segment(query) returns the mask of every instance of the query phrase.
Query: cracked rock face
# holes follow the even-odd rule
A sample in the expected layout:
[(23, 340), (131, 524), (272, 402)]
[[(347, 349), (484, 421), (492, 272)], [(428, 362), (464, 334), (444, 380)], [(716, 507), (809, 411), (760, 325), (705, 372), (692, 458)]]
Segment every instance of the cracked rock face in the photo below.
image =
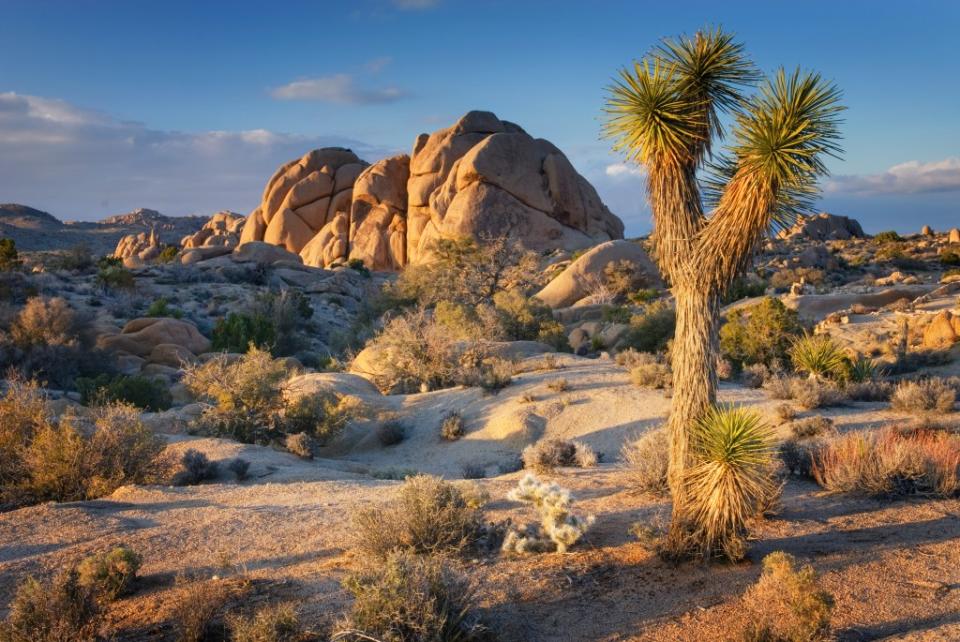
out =
[(470, 111), (451, 127), (417, 137), (411, 154), (387, 158), (368, 166), (347, 149), (331, 148), (316, 150), (281, 167), (267, 184), (261, 206), (248, 217), (240, 242), (262, 240), (299, 253), (307, 265), (325, 267), (350, 259), (360, 259), (369, 269), (396, 271), (408, 264), (429, 260), (430, 246), (436, 239), (467, 236), (475, 239), (508, 236), (532, 251), (580, 249), (623, 237), (623, 223), (605, 207), (594, 188), (573, 167), (564, 154), (547, 140), (533, 138), (521, 128), (488, 112)]

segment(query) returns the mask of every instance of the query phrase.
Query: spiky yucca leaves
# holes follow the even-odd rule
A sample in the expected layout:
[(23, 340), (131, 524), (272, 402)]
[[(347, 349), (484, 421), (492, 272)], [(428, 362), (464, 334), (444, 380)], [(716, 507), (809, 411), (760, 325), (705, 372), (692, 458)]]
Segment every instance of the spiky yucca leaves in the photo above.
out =
[(842, 377), (847, 367), (847, 359), (842, 349), (833, 341), (829, 335), (815, 335), (807, 334), (794, 340), (789, 351), (789, 355), (795, 369), (799, 372), (806, 373), (813, 377)]
[(686, 473), (687, 500), (686, 517), (690, 526), (690, 538), (688, 545), (693, 553), (704, 558), (719, 554), (734, 560), (741, 559), (745, 551), (744, 540), (748, 520), (757, 515), (768, 505), (776, 489), (771, 472), (771, 464), (774, 456), (773, 433), (757, 414), (744, 408), (730, 405), (713, 407), (699, 419), (693, 430), (691, 448), (695, 463)]
[(873, 359), (857, 353), (854, 357), (848, 359), (845, 365), (845, 369), (843, 374), (843, 378), (846, 382), (857, 383), (861, 383), (873, 381), (884, 374), (884, 369)]

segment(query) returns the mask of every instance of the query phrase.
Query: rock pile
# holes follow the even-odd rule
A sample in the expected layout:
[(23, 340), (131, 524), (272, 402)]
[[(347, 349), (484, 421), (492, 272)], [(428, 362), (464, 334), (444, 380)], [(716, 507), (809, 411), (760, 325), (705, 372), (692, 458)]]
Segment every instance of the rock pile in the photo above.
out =
[(825, 213), (821, 213), (813, 216), (801, 216), (791, 228), (779, 231), (778, 237), (784, 239), (791, 239), (800, 238), (817, 241), (838, 240), (846, 240), (852, 238), (862, 238), (866, 236), (859, 222), (849, 217)]
[(155, 230), (127, 235), (120, 239), (112, 256), (123, 259), (125, 267), (138, 267), (157, 258), (162, 249), (159, 237)]
[(307, 265), (324, 267), (353, 258), (376, 270), (393, 270), (428, 259), (431, 242), (442, 237), (471, 237), (477, 239), (506, 236), (535, 251), (558, 249), (575, 250), (623, 236), (623, 223), (604, 206), (594, 188), (578, 174), (564, 154), (548, 141), (533, 138), (517, 125), (503, 121), (490, 112), (471, 111), (451, 127), (417, 137), (411, 154), (391, 157), (368, 166), (351, 151), (340, 148), (321, 148), (281, 167), (267, 183), (260, 207), (248, 217), (240, 242), (264, 241), (300, 254)]
[(180, 245), (184, 249), (204, 247), (226, 247), (231, 249), (239, 245), (240, 235), (246, 221), (243, 215), (228, 211), (223, 211), (215, 213), (200, 230), (183, 238)]

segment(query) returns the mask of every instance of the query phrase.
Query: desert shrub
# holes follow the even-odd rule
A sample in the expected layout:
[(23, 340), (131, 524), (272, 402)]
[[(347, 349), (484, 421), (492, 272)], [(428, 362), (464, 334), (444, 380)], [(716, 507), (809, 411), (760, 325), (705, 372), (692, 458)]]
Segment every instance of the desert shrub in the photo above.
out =
[(375, 639), (385, 642), (471, 642), (488, 639), (487, 629), (480, 625), (473, 613), (473, 591), (465, 580), (451, 570), (441, 558), (417, 556), (407, 551), (394, 551), (387, 555), (383, 562), (367, 564), (363, 569), (348, 576), (343, 585), (355, 600), (335, 639), (357, 641)]
[(554, 319), (551, 308), (534, 298), (527, 297), (517, 290), (495, 292), (493, 299), (496, 316), (502, 334), (506, 340), (536, 340), (549, 344), (559, 351), (571, 351), (562, 325)]
[(91, 589), (99, 596), (109, 601), (117, 599), (127, 593), (136, 579), (142, 560), (136, 552), (124, 546), (118, 547), (86, 557), (77, 566), (78, 581), (80, 585)]
[(553, 392), (557, 393), (561, 393), (569, 391), (571, 386), (568, 379), (564, 378), (559, 378), (551, 380), (547, 385), (547, 388)]
[(606, 286), (617, 300), (622, 300), (632, 292), (650, 285), (649, 281), (643, 270), (638, 267), (636, 263), (628, 260), (621, 260), (608, 262), (603, 270), (603, 280)]
[(746, 298), (750, 298), (760, 296), (764, 294), (768, 284), (764, 281), (756, 277), (752, 278), (741, 276), (735, 279), (727, 289), (723, 297), (723, 303), (728, 304)]
[(90, 587), (81, 585), (77, 571), (71, 569), (62, 572), (49, 582), (43, 582), (31, 577), (19, 585), (11, 603), (8, 617), (0, 626), (0, 641), (9, 642), (95, 642), (101, 615), (94, 590)]
[(348, 395), (337, 397), (334, 393), (302, 396), (284, 407), (282, 424), (285, 432), (292, 433), (305, 433), (317, 441), (319, 445), (325, 445), (339, 435), (350, 421), (363, 414), (363, 405), (361, 399)]
[(625, 443), (621, 451), (621, 456), (625, 463), (631, 479), (638, 488), (643, 491), (657, 494), (666, 492), (668, 488), (667, 474), (669, 458), (669, 436), (666, 427), (659, 427), (649, 431), (637, 438)]
[(806, 438), (820, 436), (835, 431), (833, 421), (826, 417), (819, 415), (795, 420), (790, 425), (791, 434), (796, 438)]
[(504, 237), (477, 240), (466, 237), (457, 239), (439, 239), (430, 246), (429, 252), (432, 259), (429, 263), (407, 266), (387, 294), (399, 302), (416, 303), (424, 307), (431, 307), (440, 301), (455, 301), (472, 308), (482, 304), (491, 304), (496, 293), (510, 288), (526, 293), (542, 280), (539, 261), (535, 253), (526, 251), (518, 244)]
[(0, 489), (6, 489), (20, 482), (28, 473), (23, 459), (23, 449), (33, 438), (35, 434), (49, 422), (44, 393), (37, 382), (14, 376), (7, 380), (6, 390), (0, 401)]
[(931, 412), (947, 413), (953, 411), (957, 391), (940, 378), (931, 378), (922, 380), (901, 382), (894, 391), (891, 397), (891, 408), (897, 411), (906, 413)]
[(240, 614), (231, 614), (227, 616), (226, 622), (230, 635), (231, 642), (295, 642), (300, 639), (301, 627), (295, 606), (289, 602), (261, 607), (248, 617)]
[(293, 433), (285, 435), (283, 444), (285, 449), (291, 453), (304, 459), (312, 459), (314, 455), (315, 442), (307, 433), (303, 432)]
[(883, 244), (891, 242), (898, 242), (903, 240), (901, 236), (894, 230), (889, 230), (880, 232), (873, 236), (873, 242), (876, 244)]
[(542, 483), (534, 475), (527, 474), (507, 496), (512, 500), (530, 504), (539, 512), (540, 524), (508, 530), (502, 546), (502, 550), (516, 553), (565, 552), (583, 537), (595, 521), (593, 516), (581, 517), (573, 512), (573, 499), (569, 492), (555, 484)]
[(824, 271), (816, 268), (784, 268), (779, 270), (770, 277), (770, 285), (777, 290), (789, 289), (794, 283), (798, 283), (802, 280), (806, 283), (814, 285), (818, 285), (824, 282), (826, 275)]
[(788, 474), (795, 474), (807, 478), (813, 478), (813, 456), (822, 440), (796, 439), (790, 438), (780, 444), (778, 454)]
[(775, 399), (794, 400), (800, 408), (805, 410), (842, 405), (849, 400), (846, 394), (835, 382), (804, 378), (784, 376), (771, 376), (762, 387)]
[(640, 356), (633, 360), (630, 376), (632, 383), (638, 387), (659, 389), (670, 388), (672, 384), (672, 372), (671, 367), (662, 356), (645, 353), (640, 353)]
[(718, 379), (722, 381), (727, 381), (732, 379), (735, 374), (735, 366), (730, 360), (718, 355), (715, 361), (715, 368)]
[(566, 466), (591, 467), (595, 466), (597, 462), (597, 455), (590, 447), (581, 442), (550, 438), (538, 441), (525, 447), (521, 455), (525, 468), (529, 468), (542, 473), (551, 471), (557, 467)]
[(251, 345), (263, 350), (272, 350), (276, 341), (277, 333), (276, 328), (267, 317), (231, 312), (226, 317), (218, 319), (212, 331), (211, 340), (213, 350), (240, 353), (246, 352)]
[(842, 377), (845, 371), (847, 361), (842, 349), (828, 335), (820, 334), (814, 335), (806, 334), (794, 339), (789, 350), (789, 355), (795, 370), (815, 377), (838, 378)]
[(113, 377), (103, 374), (95, 378), (78, 377), (76, 381), (76, 387), (81, 396), (81, 403), (88, 406), (116, 402), (123, 402), (153, 412), (157, 412), (169, 409), (172, 404), (172, 397), (166, 384), (161, 380), (138, 375), (117, 375)]
[(11, 325), (9, 334), (12, 341), (19, 347), (72, 345), (76, 343), (78, 332), (75, 313), (65, 299), (58, 297), (53, 298), (35, 297), (28, 300)]
[(660, 297), (662, 293), (661, 291), (653, 288), (642, 288), (628, 295), (628, 299), (633, 303), (637, 305), (643, 305)]
[(632, 348), (642, 352), (649, 352), (654, 353), (663, 351), (674, 335), (676, 320), (675, 310), (666, 301), (658, 300), (645, 305), (639, 313), (632, 316), (630, 322), (630, 329), (621, 340), (622, 348)]
[(22, 447), (23, 476), (18, 485), (26, 495), (35, 500), (72, 501), (101, 497), (124, 485), (154, 481), (160, 473), (158, 459), (165, 442), (143, 424), (136, 409), (129, 405), (111, 404), (95, 408), (88, 419), (67, 414), (57, 423), (47, 421), (36, 427), (36, 431)]
[(724, 324), (720, 329), (720, 345), (722, 354), (739, 367), (759, 363), (769, 366), (778, 361), (785, 362), (793, 338), (803, 333), (803, 328), (796, 311), (786, 308), (778, 298), (766, 297), (757, 304), (735, 310), (729, 313)]
[(233, 473), (238, 482), (246, 480), (249, 474), (250, 462), (240, 457), (232, 458), (227, 464), (226, 467), (229, 472)]
[(744, 596), (744, 605), (749, 615), (749, 622), (743, 635), (744, 642), (815, 642), (827, 638), (834, 601), (830, 594), (820, 589), (815, 571), (809, 564), (798, 569), (796, 561), (791, 555), (778, 551), (766, 556), (763, 560), (763, 569), (760, 579)]
[(177, 591), (172, 614), (177, 642), (202, 642), (212, 638), (215, 633), (218, 615), (223, 608), (229, 596), (228, 588), (220, 581), (191, 581), (182, 575), (177, 577)]
[(854, 358), (845, 358), (844, 365), (838, 377), (849, 384), (858, 384), (872, 382), (882, 375), (882, 370), (875, 360), (858, 353)]
[[(57, 256), (54, 264), (57, 269), (75, 272), (85, 272), (93, 268), (97, 263), (94, 259), (92, 251), (87, 244), (81, 243), (69, 248)], [(121, 261), (115, 264), (120, 265)]]
[(891, 382), (871, 380), (868, 381), (848, 383), (844, 388), (845, 394), (853, 401), (873, 402), (880, 401), (889, 401), (894, 391), (894, 386)]
[(797, 413), (796, 409), (792, 405), (785, 403), (781, 404), (778, 404), (775, 410), (777, 419), (782, 423), (793, 421), (796, 417)]
[(758, 388), (762, 387), (767, 378), (771, 375), (770, 370), (764, 363), (758, 363), (744, 366), (740, 374), (741, 381), (743, 385), (749, 388)]
[(182, 486), (199, 484), (205, 481), (215, 479), (219, 473), (219, 463), (211, 460), (203, 453), (195, 449), (189, 449), (181, 456), (181, 469), (175, 476), (173, 481), (174, 485)]
[(386, 420), (377, 427), (377, 437), (380, 443), (384, 446), (393, 446), (399, 444), (405, 439), (407, 431), (406, 427), (402, 421), (394, 418)]
[(688, 499), (684, 518), (690, 529), (689, 541), (681, 543), (684, 548), (705, 559), (719, 554), (733, 560), (741, 559), (745, 552), (745, 541), (748, 520), (758, 515), (776, 490), (771, 473), (774, 450), (772, 433), (757, 414), (741, 407), (717, 406), (705, 413), (693, 426), (690, 445), (693, 462), (684, 479)]
[(474, 366), (474, 373), (469, 376), (468, 381), (472, 381), (488, 393), (496, 393), (512, 383), (515, 366), (512, 361), (497, 357), (482, 358), (478, 365)]
[(447, 441), (454, 441), (459, 439), (464, 435), (465, 431), (464, 422), (461, 414), (456, 411), (451, 411), (445, 416), (441, 425), (440, 432), (441, 438)]
[(158, 263), (164, 264), (173, 262), (180, 250), (174, 245), (165, 245), (163, 248), (157, 258)]
[(960, 490), (960, 436), (940, 431), (922, 430), (902, 433), (891, 427), (876, 431), (858, 431), (844, 434), (827, 440), (813, 454), (813, 478), (825, 489), (835, 492), (854, 492), (874, 496), (890, 496), (916, 494), (930, 494), (945, 497), (956, 496)]
[(168, 299), (164, 297), (160, 297), (152, 302), (146, 311), (144, 316), (151, 317), (169, 317), (178, 319), (183, 317), (183, 311), (171, 307)]
[(133, 273), (120, 265), (106, 265), (98, 269), (96, 280), (97, 285), (106, 290), (132, 290), (136, 285)]
[(270, 353), (252, 346), (247, 353), (233, 360), (226, 355), (219, 355), (201, 364), (187, 366), (182, 382), (192, 393), (207, 404), (201, 417), (202, 426), (212, 434), (229, 436), (247, 443), (259, 443), (267, 441), (272, 434), (277, 415), (283, 404), (282, 387), (289, 373), (288, 367), (284, 361), (272, 358)]
[(461, 468), (461, 478), (471, 480), (478, 479), (482, 479), (486, 477), (486, 468), (483, 464), (469, 463), (464, 463)]
[(19, 257), (19, 254), (14, 240), (9, 238), (2, 238), (0, 241), (0, 270), (7, 271), (15, 269), (21, 266), (22, 262)]
[(631, 307), (615, 305), (614, 306), (606, 305), (601, 309), (601, 320), (607, 323), (629, 324), (632, 314)]
[(456, 385), (462, 369), (457, 339), (446, 327), (438, 323), (424, 309), (404, 313), (391, 319), (382, 330), (368, 345), (383, 357), (378, 364), (380, 371), (374, 379), (382, 391), (416, 392), (423, 388), (430, 390)]
[(254, 325), (262, 330), (266, 327), (270, 329), (269, 345), (273, 356), (291, 356), (304, 347), (305, 341), (302, 330), (305, 323), (311, 319), (314, 312), (308, 297), (298, 290), (292, 289), (283, 289), (260, 294), (254, 299), (251, 309), (250, 317), (255, 320)]
[(477, 540), (482, 526), (482, 515), (478, 507), (469, 505), (462, 491), (455, 485), (430, 475), (416, 475), (406, 479), (400, 487), (397, 497), (385, 506), (359, 509), (352, 516), (354, 546), (361, 551), (384, 559), (394, 549), (407, 549), (420, 554), (464, 551)]

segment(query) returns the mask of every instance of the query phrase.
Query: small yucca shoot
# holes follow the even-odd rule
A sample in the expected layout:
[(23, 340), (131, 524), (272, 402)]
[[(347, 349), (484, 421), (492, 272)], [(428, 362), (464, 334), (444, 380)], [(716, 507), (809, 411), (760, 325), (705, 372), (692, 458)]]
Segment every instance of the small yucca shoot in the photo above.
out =
[(770, 471), (774, 449), (772, 432), (756, 412), (730, 405), (712, 407), (694, 425), (691, 444), (694, 462), (686, 477), (688, 498), (687, 517), (692, 535), (692, 544), (698, 554), (707, 557), (720, 553), (731, 559), (743, 557), (747, 521), (759, 513), (762, 507), (768, 503), (776, 488)]
[(882, 372), (876, 361), (858, 353), (855, 358), (850, 359), (846, 362), (845, 375), (845, 380), (855, 383), (871, 381), (882, 375)]
[(828, 377), (841, 375), (845, 372), (846, 359), (842, 349), (827, 335), (811, 335), (807, 334), (794, 340), (789, 352), (790, 357), (795, 369), (799, 372), (806, 372), (812, 377)]

